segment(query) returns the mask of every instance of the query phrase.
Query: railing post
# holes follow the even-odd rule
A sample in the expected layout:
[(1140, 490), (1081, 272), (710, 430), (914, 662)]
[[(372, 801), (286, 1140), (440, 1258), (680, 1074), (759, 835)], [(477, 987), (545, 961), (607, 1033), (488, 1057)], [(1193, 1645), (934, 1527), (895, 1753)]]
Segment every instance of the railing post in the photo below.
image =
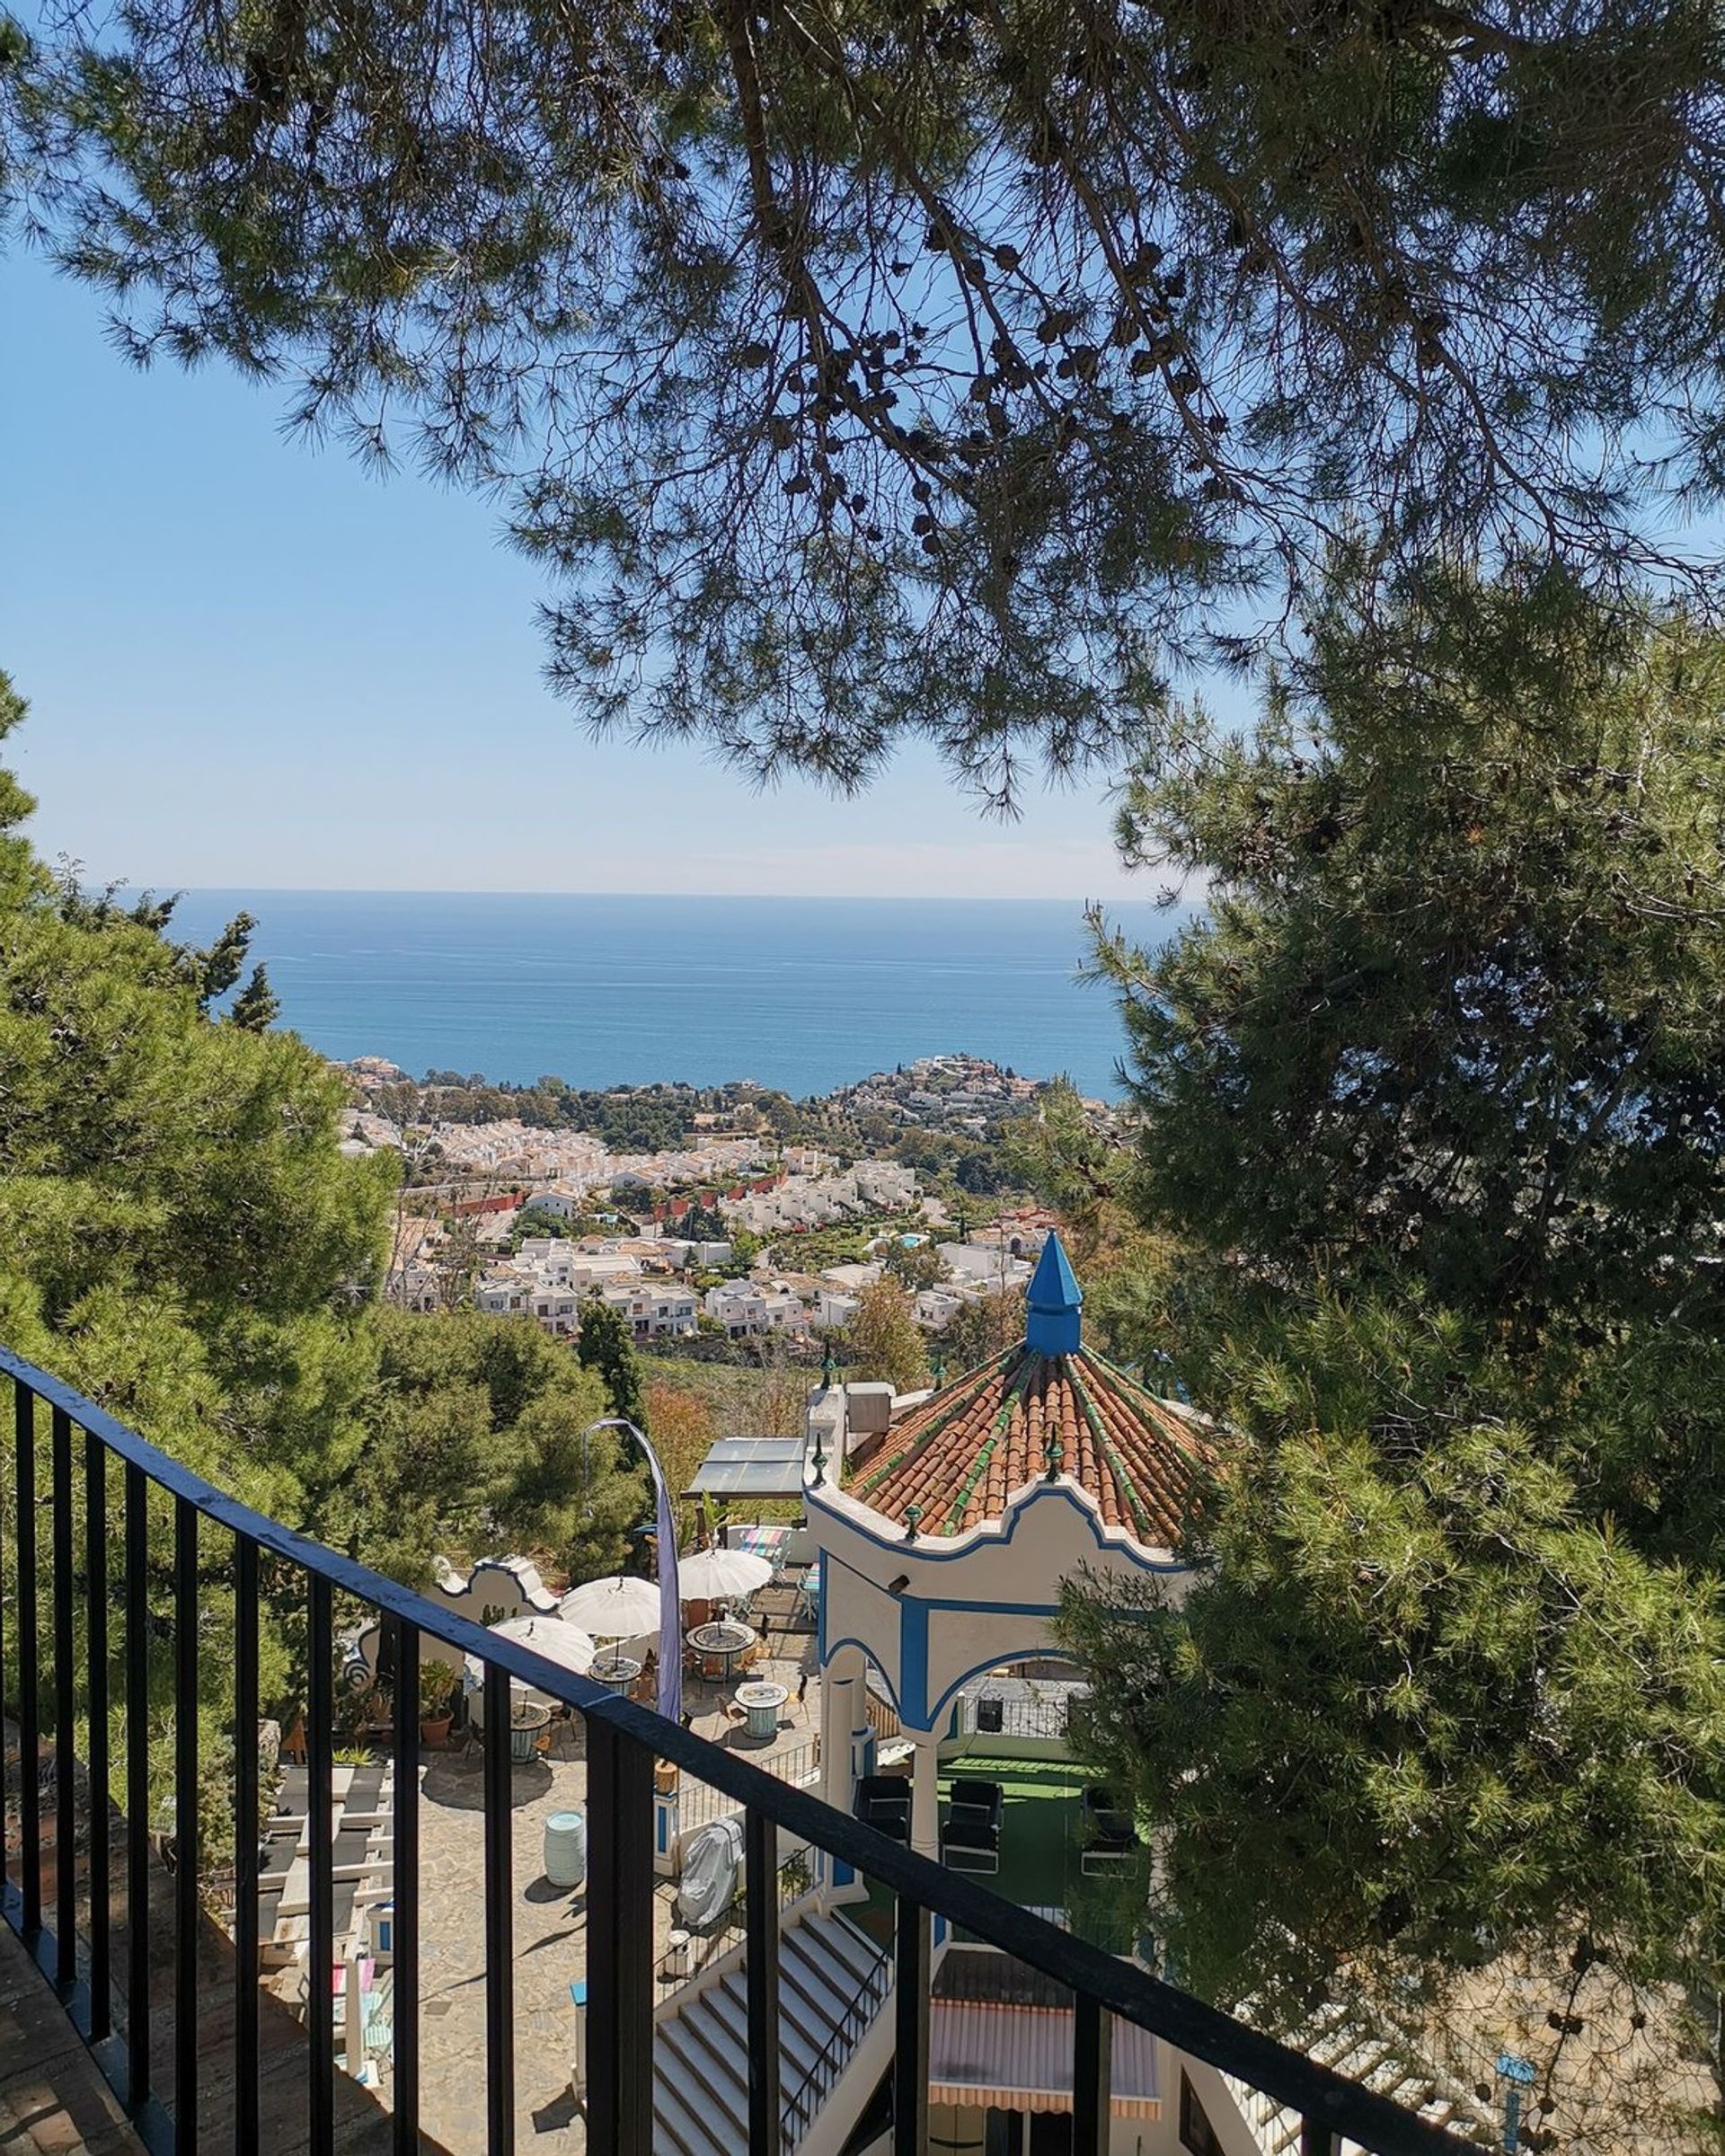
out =
[(199, 1513), (189, 1498), (174, 1498), (174, 1708), (173, 1743), (175, 1785), (174, 2156), (196, 2156), (198, 2143), (198, 1953), (200, 1917), (199, 1886), (199, 1608), (198, 1604)]
[(420, 1632), (403, 1618), (395, 1620), (394, 1718), (394, 1822), (393, 1957), (394, 2156), (420, 2156), (419, 1939), (420, 1799), (418, 1726)]
[(88, 1821), (90, 2041), (96, 2043), (109, 2036), (111, 2019), (110, 1931), (111, 1860), (110, 1849), (110, 1764), (108, 1626), (110, 1588), (107, 1539), (107, 1457), (105, 1445), (93, 1433), (84, 1432), (85, 1565), (87, 1578), (86, 1653)]
[(1340, 2139), (1335, 2131), (1326, 2124), (1308, 2115), (1301, 2120), (1300, 2156), (1340, 2156)]
[(33, 1940), (41, 1930), (40, 1871), (40, 1670), (35, 1465), (35, 1396), (21, 1380), (15, 1391), (15, 1473), (18, 1663), (21, 1764), (21, 1878), (22, 1931), (27, 1940)]
[(236, 1536), (234, 1554), (234, 1857), (235, 1877), (234, 1937), (234, 2129), (236, 2148), (256, 2147), (260, 2130), (260, 2049), (258, 1860), (261, 1833), (258, 1720), (259, 1588), (257, 1544), (243, 1534)]
[(592, 2156), (650, 2156), (652, 2140), (652, 1884), (651, 1754), (597, 1712), (586, 1722), (588, 1759), (588, 2145)]
[(147, 1483), (140, 1468), (128, 1461), (123, 1470), (125, 1560), (127, 1928), (128, 1939), (127, 2020), (127, 2103), (133, 2111), (139, 2110), (151, 2092), (150, 2024), (148, 1758), (147, 1754), (149, 1635), (147, 1560)]
[(1108, 2156), (1110, 2125), (1110, 2059), (1112, 2022), (1095, 1999), (1083, 1993), (1075, 1994), (1075, 2028), (1073, 2095), (1073, 2156)]
[(51, 1454), (52, 1534), (54, 1575), (52, 1594), (55, 1695), (56, 1886), (55, 1982), (63, 1988), (74, 1984), (76, 1975), (75, 1679), (74, 1648), (72, 1427), (67, 1412), (57, 1406), (51, 1411)]
[(315, 1571), (309, 1575), (308, 1681), (305, 1734), (308, 1776), (307, 1808), (309, 1924), (307, 1989), (310, 2047), (310, 2139), (313, 2156), (332, 2156), (334, 2143), (334, 2033), (331, 1991), (333, 1966), (332, 1730), (332, 1589), (327, 1577)]
[(776, 1822), (751, 1807), (745, 1814), (746, 1958), (749, 2156), (779, 2156), (782, 2105), (779, 2021), (779, 1921)]
[(896, 1926), (895, 2047), (893, 2067), (893, 2156), (925, 2156), (927, 2139), (931, 1967), (931, 1922), (928, 1909), (902, 1893), (897, 1896)]
[(483, 1670), (483, 1841), (488, 2156), (514, 2156), (514, 2103), (511, 1818), (511, 1686), (508, 1672), (488, 1661)]

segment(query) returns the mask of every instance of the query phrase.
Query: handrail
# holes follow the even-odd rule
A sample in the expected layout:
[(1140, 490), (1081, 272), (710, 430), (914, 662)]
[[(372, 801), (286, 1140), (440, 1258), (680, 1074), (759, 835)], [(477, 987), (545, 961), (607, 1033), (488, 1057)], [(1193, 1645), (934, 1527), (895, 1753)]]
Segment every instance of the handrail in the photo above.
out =
[(787, 2156), (796, 2148), (796, 2131), (809, 2125), (843, 2072), (842, 2063), (830, 2074), (824, 2071), (834, 2064), (841, 2046), (850, 2039), (848, 2050), (854, 2050), (862, 2035), (880, 2011), (891, 1987), (889, 1982), (880, 1981), (892, 1961), (891, 1949), (879, 1946), (857, 1994), (819, 2054), (811, 2062), (796, 2090), (786, 2099), (781, 2129), (782, 2148)]
[[(680, 1784), (677, 1793), (678, 1832), (686, 1835), (731, 1814), (736, 1807), (733, 1800), (723, 1793), (697, 1782), (692, 1791), (688, 1785)], [(754, 1763), (763, 1771), (781, 1781), (795, 1781), (811, 1774), (818, 1766), (818, 1745), (812, 1738)]]
[[(747, 1886), (741, 1884), (720, 1916), (707, 1930), (689, 1932), (688, 1946), (702, 1948), (698, 1966), (691, 1963), (690, 1980), (721, 1954), (730, 1952), (747, 1937)], [(807, 1855), (800, 1850), (781, 1862), (776, 1870), (777, 1904), (782, 1911), (801, 1896), (809, 1882)], [(668, 1947), (658, 1956), (654, 1965), (656, 1977), (662, 1983), (669, 1981), (665, 1975), (666, 1965), (685, 1948)], [(800, 1870), (803, 1878), (786, 1892), (787, 1874), (794, 1880)]]
[(635, 1748), (649, 1777), (653, 1757), (668, 1760), (898, 1895), (901, 1905), (938, 1915), (1052, 1978), (1096, 2010), (1121, 2017), (1379, 2156), (1478, 2156), (1475, 2147), (1220, 2010), (1056, 1926), (666, 1718), (551, 1661), (252, 1508), (190, 1471), (62, 1381), (0, 1346), (0, 1370), (174, 1497), (211, 1520), (305, 1571), (317, 1595), (334, 1588), (390, 1613), (406, 1626), (580, 1712), (589, 1732)]

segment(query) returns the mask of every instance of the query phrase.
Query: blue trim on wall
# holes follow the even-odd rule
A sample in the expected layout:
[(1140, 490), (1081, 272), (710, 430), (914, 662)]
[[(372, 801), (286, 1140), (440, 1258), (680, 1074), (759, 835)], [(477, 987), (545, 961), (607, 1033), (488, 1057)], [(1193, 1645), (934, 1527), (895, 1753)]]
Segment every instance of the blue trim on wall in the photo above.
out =
[(831, 1652), (835, 1654), (845, 1646), (853, 1645), (858, 1648), (866, 1660), (876, 1669), (895, 1711), (902, 1721), (906, 1719), (897, 1691), (890, 1676), (868, 1642), (855, 1635), (846, 1635), (832, 1643)]
[(951, 1596), (919, 1598), (925, 1609), (1046, 1619), (1057, 1613), (1059, 1605), (1056, 1604), (1034, 1604), (990, 1602), (985, 1604)]
[(900, 1688), (905, 1704), (898, 1709), (901, 1720), (913, 1720), (918, 1727), (927, 1727), (926, 1707), (929, 1645), (928, 1617), (930, 1604), (907, 1595), (900, 1603)]
[(964, 1684), (1006, 1662), (1032, 1659), (1069, 1659), (1052, 1653), (1045, 1642), (1001, 1652), (992, 1651), (988, 1657), (953, 1680), (928, 1714), (927, 1725), (931, 1729), (949, 1709)]

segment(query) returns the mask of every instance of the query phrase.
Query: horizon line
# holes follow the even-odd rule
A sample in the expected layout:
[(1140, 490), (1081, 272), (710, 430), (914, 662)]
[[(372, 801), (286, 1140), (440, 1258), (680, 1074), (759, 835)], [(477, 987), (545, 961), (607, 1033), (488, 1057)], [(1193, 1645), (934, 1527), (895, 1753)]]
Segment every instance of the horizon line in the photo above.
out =
[(174, 884), (171, 879), (124, 879), (116, 888), (155, 896), (243, 895), (260, 897), (314, 896), (339, 897), (401, 897), (406, 898), (481, 897), (651, 899), (694, 903), (727, 899), (759, 903), (792, 903), (1048, 906), (1087, 906), (1141, 903), (1169, 911), (1186, 902), (1182, 897), (1169, 907), (1155, 895), (1129, 893), (1100, 897), (1067, 894), (1026, 896), (995, 893), (970, 894), (910, 892), (694, 891), (583, 889), (541, 888), (488, 888), (343, 885), (288, 886), (240, 883)]

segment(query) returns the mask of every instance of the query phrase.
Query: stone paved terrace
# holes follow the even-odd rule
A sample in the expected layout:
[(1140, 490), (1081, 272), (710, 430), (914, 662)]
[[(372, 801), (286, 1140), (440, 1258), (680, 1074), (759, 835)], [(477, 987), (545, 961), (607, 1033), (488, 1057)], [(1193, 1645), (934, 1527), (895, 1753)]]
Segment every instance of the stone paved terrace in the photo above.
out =
[[(465, 2156), (486, 2146), (482, 1749), (472, 1744), (422, 1754), (420, 1829), (422, 2126), (427, 2151)], [(543, 1877), (544, 1824), (552, 1812), (585, 1806), (588, 1770), (580, 1720), (556, 1726), (548, 1754), (511, 1769), (517, 2147), (555, 2156), (585, 2149), (584, 2127), (569, 2090), (574, 2022), (568, 1985), (586, 1974), (585, 1892), (553, 1890)], [(142, 2145), (34, 1961), (9, 1927), (0, 1922), (0, 2156), (87, 2150), (94, 2156), (141, 2155)], [(687, 1682), (685, 1700), (696, 1732), (756, 1762), (813, 1764), (819, 1712), (813, 1634), (773, 1624), (764, 1630), (764, 1653), (749, 1674), (784, 1683), (790, 1696), (772, 1743), (752, 1743), (730, 1730), (724, 1710), (736, 1685)], [(308, 2144), (301, 1977), (288, 1970), (266, 1984), (261, 2022), (265, 2142), (256, 2156), (302, 2156)], [(199, 2122), (211, 2147), (231, 2145), (233, 1947), (224, 1931), (208, 1922), (199, 1941)], [(173, 2099), (172, 1882), (153, 1866), (150, 1933), (155, 2087), (171, 2109)], [(389, 2145), (389, 2075), (375, 2094), (337, 2072), (338, 2144), (345, 2156), (367, 2156)], [(128, 1923), (119, 1857), (111, 1894), (116, 1971), (125, 1968)], [(673, 1886), (659, 1881), (654, 1895), (655, 1957), (663, 1953), (673, 1924)], [(698, 1823), (714, 1809), (686, 1781), (686, 1802)], [(802, 1708), (794, 1694), (805, 1669), (812, 1674)]]
[[(484, 1922), (482, 1880), (482, 1752), (476, 1743), (422, 1754), (420, 1897), (421, 2125), (428, 2138), (457, 2156), (483, 2149), (486, 2140)], [(574, 2023), (569, 1985), (586, 1975), (585, 1890), (553, 1889), (543, 1876), (543, 1838), (549, 1815), (586, 1804), (587, 1766), (583, 1729), (578, 1718), (554, 1727), (548, 1754), (511, 1770), (517, 2146), (537, 2156), (571, 2156), (585, 2148), (584, 2125), (570, 2090)], [(748, 1674), (783, 1682), (792, 1695), (771, 1745), (731, 1738), (738, 1754), (760, 1764), (806, 1749), (811, 1765), (818, 1719), (818, 1678), (811, 1678), (803, 1709), (795, 1707), (797, 1680), (814, 1662), (813, 1636), (773, 1627), (765, 1638), (765, 1652)], [(728, 1736), (724, 1707), (735, 1686), (687, 1682), (685, 1697), (695, 1732), (722, 1744)], [(671, 1886), (660, 1881), (654, 1898), (655, 1958), (664, 1952), (674, 1922)], [(385, 2068), (379, 2100), (388, 2105), (391, 2087)]]
[(0, 1922), (0, 2149), (8, 2156), (31, 2156), (37, 2151), (61, 2156), (81, 2151), (95, 2156), (143, 2156), (143, 2146), (128, 2125), (112, 2091), (65, 2014), (53, 1990), (10, 1926)]

